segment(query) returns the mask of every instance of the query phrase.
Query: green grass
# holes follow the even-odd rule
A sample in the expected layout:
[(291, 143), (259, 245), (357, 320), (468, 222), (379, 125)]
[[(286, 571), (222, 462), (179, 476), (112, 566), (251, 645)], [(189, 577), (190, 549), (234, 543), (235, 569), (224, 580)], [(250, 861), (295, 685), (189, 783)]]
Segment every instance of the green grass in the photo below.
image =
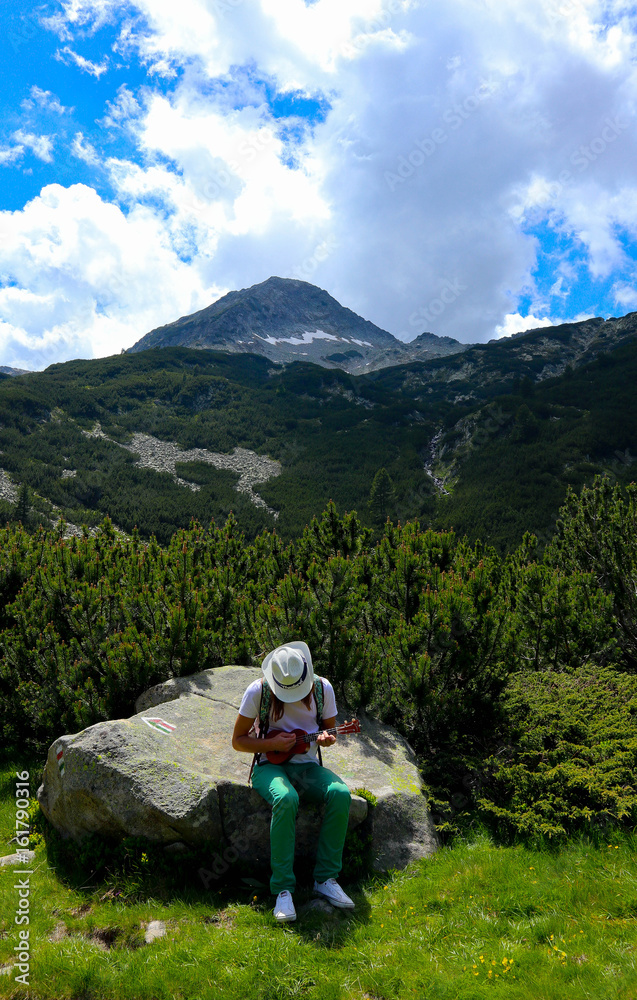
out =
[[(41, 839), (36, 846), (31, 902), (32, 957), (28, 992), (9, 975), (0, 975), (0, 996), (49, 1000), (113, 998), (141, 1000), (224, 998), (247, 1000), (406, 998), (473, 1000), (494, 995), (537, 1000), (634, 1000), (637, 996), (637, 847), (635, 836), (615, 833), (596, 845), (581, 839), (557, 851), (497, 846), (484, 836), (443, 849), (431, 858), (381, 879), (373, 878), (347, 886), (356, 901), (356, 911), (302, 912), (295, 924), (275, 926), (268, 892), (238, 885), (219, 892), (205, 891), (195, 877), (180, 885), (140, 862), (125, 875), (110, 872), (98, 883), (71, 877)], [(13, 921), (17, 895), (11, 870), (0, 869), (0, 966), (11, 960), (18, 933)], [(13, 768), (0, 771), (0, 852), (13, 852), (14, 801)], [(166, 921), (167, 936), (146, 946), (143, 924), (155, 919)], [(296, 892), (297, 911), (312, 898), (307, 884)], [(35, 794), (39, 770), (33, 765), (31, 793)], [(65, 932), (57, 942), (50, 939), (56, 930)]]

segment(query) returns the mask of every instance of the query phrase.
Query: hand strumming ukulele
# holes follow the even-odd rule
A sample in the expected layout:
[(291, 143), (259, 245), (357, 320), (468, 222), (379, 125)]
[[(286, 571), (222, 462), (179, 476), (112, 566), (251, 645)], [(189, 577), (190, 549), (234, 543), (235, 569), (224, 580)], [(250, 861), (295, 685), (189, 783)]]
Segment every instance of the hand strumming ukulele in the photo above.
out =
[[(266, 752), (267, 761), (278, 764), (284, 763), (297, 754), (303, 754), (308, 751), (311, 743), (316, 741), (321, 732), (339, 735), (359, 734), (361, 730), (359, 721), (355, 719), (331, 729), (322, 730), (309, 734), (302, 730), (296, 729), (289, 731), (289, 735), (295, 735), (296, 739), (290, 750), (275, 750)], [(277, 729), (268, 730), (267, 736), (271, 737), (287, 731)]]

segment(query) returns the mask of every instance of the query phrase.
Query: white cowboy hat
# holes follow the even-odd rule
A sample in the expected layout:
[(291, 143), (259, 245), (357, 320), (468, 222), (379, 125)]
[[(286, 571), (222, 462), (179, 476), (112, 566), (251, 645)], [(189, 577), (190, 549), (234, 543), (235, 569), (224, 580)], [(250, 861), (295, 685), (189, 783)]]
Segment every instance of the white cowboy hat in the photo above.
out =
[(303, 641), (293, 641), (278, 647), (267, 655), (262, 663), (262, 670), (269, 687), (280, 700), (285, 703), (291, 703), (303, 699), (313, 688), (314, 678), (311, 655), (308, 646)]

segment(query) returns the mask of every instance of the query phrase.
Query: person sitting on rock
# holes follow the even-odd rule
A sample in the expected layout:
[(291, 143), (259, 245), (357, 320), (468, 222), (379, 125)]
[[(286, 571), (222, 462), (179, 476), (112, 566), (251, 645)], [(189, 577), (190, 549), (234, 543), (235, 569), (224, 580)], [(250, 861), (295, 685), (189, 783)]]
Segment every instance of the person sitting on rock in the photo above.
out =
[[(271, 862), (270, 890), (277, 897), (273, 915), (279, 922), (294, 921), (296, 916), (292, 895), (297, 884), (294, 873), (295, 825), (300, 796), (312, 802), (325, 802), (324, 818), (319, 833), (314, 874), (314, 891), (336, 907), (352, 909), (355, 904), (335, 881), (341, 870), (343, 847), (348, 825), (351, 795), (347, 786), (340, 777), (319, 763), (320, 750), (335, 743), (336, 735), (323, 731), (336, 728), (336, 703), (333, 687), (326, 678), (315, 678), (322, 689), (317, 690), (310, 651), (303, 641), (294, 641), (278, 647), (266, 656), (262, 664), (263, 677), (250, 684), (243, 695), (232, 738), (234, 750), (255, 754), (252, 772), (252, 785), (272, 807), (270, 832)], [(315, 742), (300, 745), (303, 752), (293, 753), (296, 740), (293, 730), (302, 730), (307, 734), (321, 729)], [(268, 761), (266, 752), (283, 751), (290, 754), (289, 759), (277, 764)], [(322, 719), (318, 719), (317, 693), (322, 702)], [(266, 735), (271, 724), (281, 731), (271, 736)]]

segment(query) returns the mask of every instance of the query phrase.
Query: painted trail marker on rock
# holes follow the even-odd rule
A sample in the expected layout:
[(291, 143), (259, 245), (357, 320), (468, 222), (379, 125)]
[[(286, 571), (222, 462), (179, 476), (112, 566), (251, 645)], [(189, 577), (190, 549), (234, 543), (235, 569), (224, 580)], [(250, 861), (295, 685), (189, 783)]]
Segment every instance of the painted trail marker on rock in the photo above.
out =
[(142, 717), (142, 720), (150, 727), (159, 731), (169, 734), (175, 730), (176, 726), (160, 718)]

